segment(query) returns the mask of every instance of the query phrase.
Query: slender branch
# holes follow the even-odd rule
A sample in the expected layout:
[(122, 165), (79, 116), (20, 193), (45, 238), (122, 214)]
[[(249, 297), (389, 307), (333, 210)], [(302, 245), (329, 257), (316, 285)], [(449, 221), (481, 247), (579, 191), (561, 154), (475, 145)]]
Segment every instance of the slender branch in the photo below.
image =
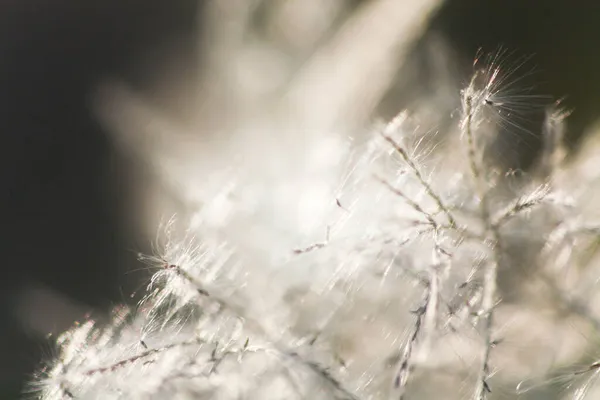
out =
[(404, 348), (402, 356), (398, 364), (398, 368), (394, 380), (393, 387), (396, 391), (395, 395), (398, 400), (405, 400), (406, 389), (410, 376), (414, 369), (413, 355), (417, 346), (417, 342), (423, 326), (428, 307), (432, 297), (431, 288), (431, 284), (428, 284), (428, 288), (423, 305), (414, 311), (416, 318), (414, 327), (410, 337)]
[(433, 189), (426, 179), (422, 175), (419, 169), (414, 162), (405, 149), (390, 136), (384, 132), (379, 132), (387, 142), (391, 144), (396, 151), (408, 165), (420, 183), (424, 188), (429, 197), (435, 201), (438, 207), (446, 216), (450, 225), (455, 227), (457, 224), (456, 220), (441, 198)]
[(547, 197), (550, 189), (549, 185), (542, 185), (530, 194), (518, 198), (494, 216), (492, 220), (491, 224), (497, 228), (499, 228), (518, 215), (529, 210), (538, 205), (542, 204)]
[(179, 266), (166, 263), (165, 269), (173, 270), (196, 288), (198, 295), (214, 301), (222, 307), (229, 310), (246, 323), (250, 323), (252, 328), (270, 344), (270, 351), (283, 357), (295, 359), (301, 365), (320, 376), (322, 380), (334, 390), (344, 396), (343, 398), (349, 400), (361, 400), (349, 390), (345, 388), (343, 384), (332, 376), (326, 369), (312, 361), (304, 359), (299, 353), (287, 348), (264, 329), (261, 324), (245, 315), (240, 308), (232, 305), (221, 298), (217, 297), (207, 291), (202, 283), (188, 272)]
[(493, 256), (494, 260), (486, 265), (484, 274), (480, 317), (483, 318), (482, 334), (485, 348), (481, 360), (478, 384), (475, 391), (475, 399), (480, 400), (486, 400), (491, 390), (488, 381), (491, 374), (490, 363), (491, 352), (495, 342), (492, 336), (492, 332), (497, 292), (497, 277), (498, 269), (502, 262), (502, 247), (499, 226), (492, 222), (489, 203), (488, 194), (483, 182), (481, 168), (477, 160), (477, 149), (473, 129), (473, 97), (470, 92), (474, 82), (473, 80), (464, 98), (464, 105), (465, 117), (463, 125), (466, 135), (469, 164), (477, 194), (479, 198), (479, 207), (482, 221), (484, 222), (487, 234), (491, 236), (494, 242)]
[(406, 344), (401, 358), (398, 364), (393, 386), (394, 391), (393, 396), (399, 400), (405, 400), (406, 390), (410, 376), (414, 372), (415, 366), (415, 354), (419, 340), (421, 340), (419, 351), (424, 352), (428, 351), (431, 340), (431, 337), (436, 330), (438, 304), (439, 306), (441, 281), (440, 270), (443, 264), (441, 257), (450, 257), (447, 253), (442, 250), (440, 246), (436, 244), (436, 260), (429, 270), (429, 278), (427, 282), (427, 288), (423, 305), (413, 312), (416, 316), (415, 324), (411, 336)]
[(395, 187), (390, 183), (386, 180), (380, 177), (376, 176), (375, 178), (384, 185), (392, 192), (403, 199), (407, 204), (420, 214), (424, 216), (427, 220), (436, 230), (440, 228), (439, 224), (437, 222), (433, 217), (433, 215), (427, 212), (416, 202), (409, 197), (400, 189)]

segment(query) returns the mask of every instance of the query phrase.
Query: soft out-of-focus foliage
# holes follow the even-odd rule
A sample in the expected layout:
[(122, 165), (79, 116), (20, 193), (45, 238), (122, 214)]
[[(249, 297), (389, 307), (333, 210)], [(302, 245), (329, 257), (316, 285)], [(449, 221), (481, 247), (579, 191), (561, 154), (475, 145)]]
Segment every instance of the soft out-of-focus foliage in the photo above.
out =
[[(596, 283), (599, 276), (596, 250), (600, 228), (594, 200), (597, 176), (593, 149), (567, 164), (561, 157), (562, 109), (516, 89), (520, 66), (503, 61), (510, 56), (499, 50), (475, 65), (474, 79), (441, 103), (458, 106), (439, 136), (425, 117), (437, 108), (422, 106), (413, 114), (406, 110), (386, 124), (369, 123), (409, 43), (436, 2), (374, 1), (360, 4), (348, 17), (343, 1), (327, 3), (326, 12), (313, 14), (323, 1), (240, 2), (234, 7), (219, 0), (208, 6), (208, 58), (199, 82), (187, 83), (186, 100), (176, 117), (124, 85), (112, 82), (98, 91), (98, 112), (124, 149), (153, 169), (156, 183), (145, 192), (141, 213), (149, 230), (158, 231), (154, 254), (139, 257), (153, 274), (138, 310), (117, 309), (110, 325), (87, 321), (60, 336), (59, 352), (34, 382), (43, 399), (77, 398), (335, 399), (512, 399), (594, 399), (594, 344), (599, 326)], [(546, 110), (545, 149), (538, 169), (524, 175), (506, 169), (491, 154), (490, 142), (508, 125), (518, 127), (528, 106)], [(161, 203), (161, 197), (176, 199), (173, 209)], [(176, 211), (178, 218), (155, 218)]]

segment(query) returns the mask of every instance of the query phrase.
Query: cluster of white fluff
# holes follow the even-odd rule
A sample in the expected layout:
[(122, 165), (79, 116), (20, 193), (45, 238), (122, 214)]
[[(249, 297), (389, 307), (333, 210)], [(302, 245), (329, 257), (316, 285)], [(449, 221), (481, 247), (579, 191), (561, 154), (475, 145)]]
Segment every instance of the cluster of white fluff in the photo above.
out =
[[(124, 146), (146, 160), (186, 205), (181, 216), (165, 220), (158, 230), (153, 254), (139, 257), (153, 273), (144, 299), (135, 310), (117, 309), (109, 325), (87, 321), (60, 336), (58, 353), (33, 383), (42, 399), (362, 399), (457, 399), (546, 398), (549, 389), (557, 399), (592, 399), (598, 365), (585, 357), (600, 325), (597, 290), (598, 258), (595, 249), (600, 225), (592, 202), (599, 175), (585, 161), (561, 162), (559, 155), (563, 113), (549, 104), (542, 172), (519, 177), (485, 158), (485, 148), (499, 123), (516, 124), (526, 98), (508, 90), (518, 67), (499, 63), (503, 54), (494, 52), (487, 66), (456, 98), (463, 105), (447, 135), (439, 137), (423, 128), (422, 122), (405, 111), (388, 123), (375, 125), (366, 133), (333, 129), (335, 120), (310, 119), (314, 72), (295, 95), (285, 96), (287, 107), (268, 108), (255, 116), (256, 104), (246, 110), (253, 118), (238, 115), (232, 131), (211, 137), (201, 144), (181, 140), (176, 152), (163, 135), (182, 130), (123, 88), (110, 92), (128, 114), (107, 117), (113, 129), (122, 132), (151, 121), (145, 143), (123, 133)], [(369, 12), (394, 10), (392, 2), (379, 1)], [(297, 110), (304, 92), (307, 109)], [(313, 64), (317, 72), (326, 59)]]
[[(433, 395), (456, 378), (460, 383), (445, 398), (459, 398), (476, 392), (476, 398), (487, 398), (490, 390), (531, 378), (558, 360), (574, 360), (583, 345), (571, 343), (579, 351), (527, 360), (513, 366), (520, 353), (529, 341), (522, 326), (510, 326), (519, 313), (533, 312), (532, 325), (550, 325), (552, 337), (570, 337), (557, 321), (547, 321), (531, 299), (505, 303), (497, 282), (501, 269), (521, 268), (525, 254), (508, 254), (512, 240), (538, 242), (538, 258), (549, 264), (532, 269), (544, 281), (554, 279), (551, 263), (565, 264), (564, 257), (577, 260), (573, 235), (593, 234), (595, 227), (565, 218), (576, 211), (574, 200), (554, 195), (550, 182), (526, 185), (521, 195), (494, 195), (488, 214), (480, 214), (481, 198), (495, 188), (488, 182), (475, 182), (487, 170), (477, 159), (472, 160), (476, 171), (449, 169), (461, 163), (422, 148), (425, 138), (416, 136), (404, 113), (388, 125), (376, 128), (368, 141), (352, 146), (340, 144), (343, 162), (337, 182), (328, 187), (323, 216), (313, 229), (296, 234), (280, 229), (280, 222), (261, 215), (262, 211), (273, 215), (302, 207), (303, 197), (289, 198), (271, 210), (263, 210), (265, 200), (277, 203), (281, 188), (247, 177), (231, 192), (245, 194), (232, 201), (224, 225), (203, 224), (202, 208), (185, 229), (177, 229), (177, 220), (168, 220), (160, 229), (153, 255), (140, 257), (154, 273), (147, 287), (147, 296), (134, 311), (116, 310), (113, 323), (102, 327), (89, 320), (59, 337), (60, 353), (38, 380), (43, 398), (135, 398), (294, 399), (333, 398), (348, 399), (409, 398), (409, 392)], [(576, 315), (593, 318), (559, 287), (563, 281), (550, 284)], [(569, 236), (568, 255), (547, 259)], [(536, 385), (523, 383), (518, 388), (521, 393), (531, 392)], [(492, 328), (486, 328), (483, 321), (494, 314)], [(513, 265), (503, 265), (502, 257), (510, 258)], [(493, 293), (485, 292), (493, 278)], [(461, 148), (468, 154), (465, 135)], [(245, 226), (246, 232), (235, 232), (236, 227)], [(492, 306), (483, 306), (486, 294)]]

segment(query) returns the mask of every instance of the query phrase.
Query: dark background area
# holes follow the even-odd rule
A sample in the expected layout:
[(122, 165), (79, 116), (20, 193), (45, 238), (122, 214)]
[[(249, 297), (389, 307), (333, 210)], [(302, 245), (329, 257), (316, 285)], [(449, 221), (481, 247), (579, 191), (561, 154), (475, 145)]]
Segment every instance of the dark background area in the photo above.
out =
[[(600, 4), (579, 0), (571, 2), (556, 0), (547, 1), (489, 0), (485, 1), (469, 0), (447, 1), (431, 24), (431, 30), (440, 32), (469, 63), (479, 47), (491, 52), (502, 46), (510, 52), (529, 57), (527, 68), (535, 68), (528, 81), (520, 83), (535, 86), (534, 94), (548, 95), (555, 99), (563, 98), (562, 106), (575, 110), (568, 121), (565, 144), (575, 152), (586, 129), (600, 116), (600, 53), (598, 49), (600, 42)], [(536, 156), (525, 151), (524, 158), (530, 158)], [(539, 144), (539, 139), (530, 143), (535, 146)], [(527, 166), (527, 160), (522, 160), (523, 165)]]
[[(28, 332), (14, 314), (14, 298), (29, 284), (40, 283), (92, 309), (103, 310), (124, 299), (123, 294), (132, 290), (123, 272), (136, 260), (120, 234), (119, 207), (124, 200), (117, 187), (124, 184), (127, 171), (114, 170), (111, 161), (114, 152), (106, 135), (92, 117), (88, 101), (89, 92), (97, 80), (108, 75), (115, 75), (144, 86), (153, 48), (167, 40), (191, 40), (197, 15), (197, 2), (193, 0), (105, 0), (96, 2), (77, 0), (14, 0), (0, 2), (0, 224), (2, 231), (0, 254), (3, 271), (0, 282), (0, 398), (17, 398), (23, 375), (32, 370), (47, 347), (43, 339)], [(538, 65), (541, 90), (558, 97), (567, 95), (566, 104), (576, 110), (569, 122), (569, 141), (573, 149), (587, 126), (597, 118), (600, 110), (600, 54), (597, 50), (600, 40), (600, 6), (589, 2), (494, 0), (457, 0), (447, 2), (432, 22), (431, 32), (441, 32), (463, 56), (467, 66), (480, 46), (492, 50), (501, 45), (532, 56), (531, 62)]]
[[(0, 282), (0, 398), (17, 398), (22, 375), (31, 370), (44, 351), (49, 355), (43, 339), (28, 331), (14, 314), (15, 301), (28, 285), (41, 285), (78, 302), (82, 307), (103, 310), (123, 300), (123, 293), (130, 292), (124, 272), (135, 256), (121, 239), (118, 217), (122, 194), (114, 189), (123, 183), (125, 172), (112, 169), (114, 152), (107, 137), (93, 118), (89, 106), (89, 93), (98, 79), (111, 74), (142, 85), (149, 69), (136, 61), (142, 53), (151, 61), (154, 48), (167, 39), (181, 39), (193, 35), (197, 4), (196, 0), (112, 0), (92, 1), (70, 0), (20, 0), (0, 2), (0, 222), (1, 230), (0, 253), (2, 272)], [(55, 308), (38, 312), (58, 313)], [(59, 319), (59, 315), (43, 316)]]
[[(425, 34), (416, 44), (407, 62), (410, 66), (406, 74), (399, 74), (398, 79), (384, 99), (380, 110), (386, 120), (393, 117), (401, 107), (411, 107), (414, 98), (437, 92), (440, 82), (436, 75), (447, 71), (458, 72), (462, 88), (469, 84), (474, 71), (473, 60), (478, 53), (484, 61), (486, 56), (504, 50), (501, 67), (515, 67), (523, 63), (509, 80), (520, 80), (512, 88), (522, 95), (539, 96), (531, 100), (531, 107), (515, 114), (521, 129), (510, 126), (500, 133), (494, 152), (508, 163), (505, 167), (527, 170), (534, 164), (539, 153), (542, 137), (540, 133), (546, 106), (560, 99), (562, 108), (575, 111), (568, 117), (565, 141), (566, 146), (574, 155), (579, 148), (582, 136), (599, 115), (600, 93), (600, 54), (597, 50), (600, 43), (600, 4), (583, 1), (566, 2), (559, 0), (537, 1), (501, 0), (447, 0), (433, 17)], [(445, 58), (432, 55), (431, 42), (440, 38), (451, 48), (451, 54), (458, 56), (455, 64), (439, 65)], [(528, 93), (518, 91), (525, 88), (531, 89)]]

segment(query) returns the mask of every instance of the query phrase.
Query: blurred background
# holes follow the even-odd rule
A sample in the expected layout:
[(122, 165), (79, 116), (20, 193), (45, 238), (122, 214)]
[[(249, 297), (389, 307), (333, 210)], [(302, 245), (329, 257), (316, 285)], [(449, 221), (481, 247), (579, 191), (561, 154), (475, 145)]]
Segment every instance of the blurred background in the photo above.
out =
[[(275, 109), (282, 116), (276, 126), (294, 126), (281, 134), (294, 141), (301, 132), (332, 129), (359, 130), (380, 118), (389, 119), (405, 107), (431, 117), (433, 129), (443, 131), (445, 125), (456, 123), (457, 94), (470, 77), (478, 48), (496, 52), (500, 45), (527, 61), (519, 85), (547, 100), (564, 98), (563, 105), (574, 110), (567, 122), (566, 145), (576, 153), (582, 137), (598, 119), (600, 56), (596, 50), (600, 35), (596, 6), (585, 3), (460, 0), (395, 1), (371, 0), (269, 0), (200, 2), (196, 0), (105, 0), (101, 2), (66, 0), (8, 0), (0, 2), (0, 205), (2, 236), (0, 257), (4, 273), (0, 280), (0, 398), (18, 398), (23, 381), (42, 358), (52, 356), (47, 334), (57, 334), (90, 313), (101, 318), (113, 305), (136, 300), (129, 295), (139, 289), (146, 276), (135, 259), (138, 252), (148, 252), (159, 219), (194, 199), (183, 181), (198, 178), (193, 175), (174, 181), (182, 148), (212, 147), (218, 141), (247, 126), (262, 126)], [(536, 158), (544, 108), (531, 108), (526, 115), (523, 134), (507, 128), (500, 153), (507, 168), (527, 169)], [(178, 127), (179, 136), (172, 138), (151, 133), (160, 124)], [(142, 114), (152, 126), (137, 125), (122, 115)], [(156, 150), (163, 147), (170, 156), (163, 160)]]

